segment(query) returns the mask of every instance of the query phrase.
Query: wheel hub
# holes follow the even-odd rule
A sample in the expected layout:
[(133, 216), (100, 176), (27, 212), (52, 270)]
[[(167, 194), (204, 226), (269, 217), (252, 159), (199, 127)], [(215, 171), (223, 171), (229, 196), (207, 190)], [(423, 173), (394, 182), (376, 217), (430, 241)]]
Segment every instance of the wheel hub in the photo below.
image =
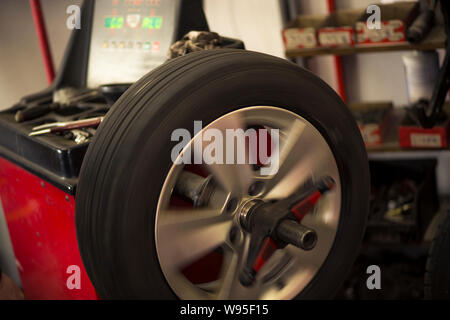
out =
[(275, 202), (266, 202), (259, 200), (251, 200), (245, 203), (241, 209), (239, 219), (243, 228), (252, 234), (249, 251), (246, 261), (245, 266), (240, 275), (240, 281), (243, 286), (248, 286), (252, 285), (257, 274), (267, 261), (277, 249), (283, 248), (290, 244), (304, 250), (312, 250), (317, 242), (317, 235), (315, 231), (300, 224), (306, 214), (308, 214), (324, 193), (330, 191), (334, 186), (334, 182), (331, 177), (326, 177), (317, 183), (310, 183), (305, 185), (298, 191), (286, 198)]

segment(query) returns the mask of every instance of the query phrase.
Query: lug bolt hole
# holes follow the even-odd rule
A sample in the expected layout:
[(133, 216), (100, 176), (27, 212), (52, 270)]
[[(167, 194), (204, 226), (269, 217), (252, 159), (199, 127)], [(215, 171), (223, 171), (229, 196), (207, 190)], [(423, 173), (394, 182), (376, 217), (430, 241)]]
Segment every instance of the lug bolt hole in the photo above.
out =
[(264, 183), (260, 181), (256, 181), (258, 182), (255, 182), (249, 187), (248, 194), (253, 197), (258, 195), (261, 194), (264, 188)]
[(231, 198), (228, 202), (226, 206), (226, 211), (230, 213), (230, 212), (234, 212), (236, 210), (238, 203), (238, 202), (237, 198)]
[(233, 226), (235, 227), (232, 227), (229, 233), (229, 241), (233, 244), (237, 244), (239, 242), (240, 238), (240, 231), (238, 227), (237, 226)]

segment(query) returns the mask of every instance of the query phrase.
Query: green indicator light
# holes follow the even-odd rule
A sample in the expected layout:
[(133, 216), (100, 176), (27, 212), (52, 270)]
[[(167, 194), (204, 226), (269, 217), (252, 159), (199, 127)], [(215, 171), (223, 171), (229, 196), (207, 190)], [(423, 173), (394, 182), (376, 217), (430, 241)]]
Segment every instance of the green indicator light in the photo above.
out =
[(161, 29), (162, 25), (162, 17), (144, 17), (142, 23), (142, 28), (147, 29)]
[(105, 24), (104, 24), (106, 28), (115, 29), (119, 29), (123, 28), (124, 24), (124, 18), (122, 17), (108, 17), (106, 18), (105, 19)]
[(146, 29), (149, 28), (150, 28), (150, 19), (149, 17), (145, 17), (142, 22), (142, 28)]
[(118, 20), (117, 24), (117, 28), (123, 28), (124, 23), (124, 19), (123, 17), (119, 17)]
[(155, 29), (161, 29), (162, 25), (162, 17), (159, 17), (155, 18)]
[(105, 27), (107, 28), (111, 28), (111, 19), (112, 21), (111, 17), (107, 17), (105, 20)]

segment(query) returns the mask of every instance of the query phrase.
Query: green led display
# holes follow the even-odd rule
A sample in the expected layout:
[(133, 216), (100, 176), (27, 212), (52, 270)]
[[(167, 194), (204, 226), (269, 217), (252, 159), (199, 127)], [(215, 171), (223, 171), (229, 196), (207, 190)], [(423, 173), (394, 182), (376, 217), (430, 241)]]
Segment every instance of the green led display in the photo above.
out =
[(144, 17), (142, 23), (142, 28), (147, 29), (161, 29), (162, 25), (162, 17)]
[(111, 29), (119, 29), (123, 28), (124, 22), (124, 18), (122, 17), (107, 17), (105, 20), (105, 27)]

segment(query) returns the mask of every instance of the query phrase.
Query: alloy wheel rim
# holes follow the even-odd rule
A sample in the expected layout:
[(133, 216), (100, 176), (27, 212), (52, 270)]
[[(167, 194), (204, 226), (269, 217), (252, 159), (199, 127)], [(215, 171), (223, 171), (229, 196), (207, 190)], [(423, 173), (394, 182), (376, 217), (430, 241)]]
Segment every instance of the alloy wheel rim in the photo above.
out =
[[(155, 242), (160, 265), (167, 282), (176, 295), (182, 299), (291, 299), (298, 295), (311, 281), (325, 261), (333, 245), (339, 222), (341, 205), (341, 188), (339, 172), (332, 152), (325, 139), (311, 123), (293, 112), (281, 108), (268, 106), (256, 106), (244, 108), (228, 113), (214, 121), (203, 129), (247, 128), (255, 125), (279, 129), (280, 135), (280, 164), (278, 172), (272, 176), (262, 176), (248, 165), (204, 165), (208, 171), (218, 183), (218, 189), (209, 205), (203, 208), (193, 208), (173, 207), (172, 202), (175, 186), (184, 166), (173, 164), (163, 185), (158, 202), (155, 225)], [(303, 224), (317, 231), (319, 241), (312, 251), (305, 251), (291, 245), (276, 251), (261, 271), (253, 287), (244, 287), (239, 281), (239, 272), (242, 268), (247, 254), (251, 233), (246, 232), (242, 227), (240, 219), (242, 212), (249, 201), (270, 201), (283, 198), (292, 193), (308, 180), (318, 180), (324, 176), (330, 176), (335, 182), (335, 188), (321, 199), (313, 211), (304, 218)], [(183, 272), (183, 268), (200, 260), (208, 253), (217, 253), (222, 255), (221, 264), (217, 279), (203, 283), (195, 283)], [(249, 189), (254, 183), (263, 184), (262, 190), (254, 195), (249, 195)], [(200, 135), (196, 135), (184, 150), (191, 148)], [(230, 202), (237, 200), (237, 204), (233, 210), (227, 210)], [(209, 265), (203, 266), (207, 270)]]

